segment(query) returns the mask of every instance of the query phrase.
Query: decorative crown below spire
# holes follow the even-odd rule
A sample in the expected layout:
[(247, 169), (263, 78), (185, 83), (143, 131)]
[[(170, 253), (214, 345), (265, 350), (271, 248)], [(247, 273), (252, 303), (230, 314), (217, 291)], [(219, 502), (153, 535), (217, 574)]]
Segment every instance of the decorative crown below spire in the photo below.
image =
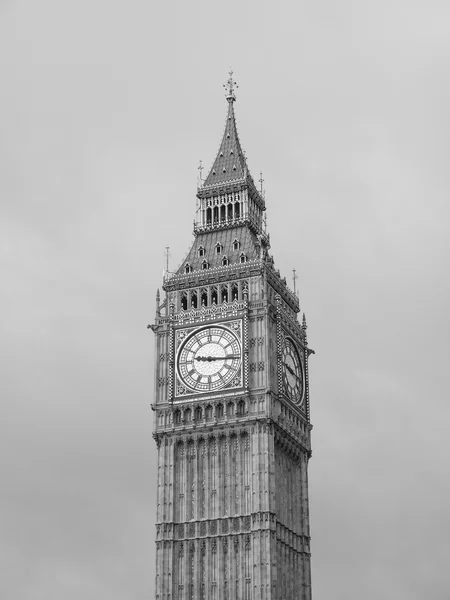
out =
[(226, 98), (229, 102), (233, 102), (237, 99), (234, 93), (234, 88), (239, 86), (237, 84), (233, 79), (233, 72), (230, 68), (229, 74), (229, 78), (224, 86), (223, 86), (226, 90), (227, 91)]

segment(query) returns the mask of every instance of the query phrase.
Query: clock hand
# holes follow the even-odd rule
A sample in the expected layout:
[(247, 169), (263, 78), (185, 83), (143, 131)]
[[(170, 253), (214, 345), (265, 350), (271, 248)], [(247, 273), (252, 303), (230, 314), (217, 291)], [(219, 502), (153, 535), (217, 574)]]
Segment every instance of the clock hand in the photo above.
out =
[(290, 372), (293, 376), (297, 378), (297, 375), (291, 367), (287, 364), (285, 364), (286, 367)]
[(205, 361), (209, 362), (219, 360), (237, 359), (240, 358), (240, 355), (228, 355), (223, 357), (203, 356), (196, 356), (194, 360), (201, 361), (205, 362)]

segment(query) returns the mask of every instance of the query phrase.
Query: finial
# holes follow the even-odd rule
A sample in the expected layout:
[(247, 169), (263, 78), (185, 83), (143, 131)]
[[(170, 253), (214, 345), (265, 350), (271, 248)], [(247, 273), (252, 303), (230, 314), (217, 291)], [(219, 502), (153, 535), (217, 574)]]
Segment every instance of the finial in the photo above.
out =
[(166, 257), (166, 272), (168, 275), (169, 271), (169, 265), (170, 247), (168, 246), (166, 246), (166, 253), (165, 251)]
[(302, 327), (305, 331), (307, 328), (306, 317), (305, 313), (303, 313), (302, 323)]
[(261, 170), (260, 175), (260, 180), (259, 178), (260, 186), (260, 191), (262, 197), (264, 195), (263, 188), (264, 179), (263, 178), (263, 173)]
[(156, 313), (157, 319), (160, 315), (160, 292), (158, 287), (156, 295)]
[(203, 181), (202, 176), (202, 172), (204, 168), (202, 164), (202, 159), (201, 161), (200, 159), (198, 168), (199, 174), (199, 182), (201, 183)]
[(298, 278), (297, 274), (296, 273), (296, 269), (292, 269), (293, 275), (293, 290), (295, 295), (297, 295), (296, 286), (296, 281)]
[(230, 68), (229, 74), (229, 78), (226, 83), (223, 87), (225, 88), (227, 93), (226, 97), (229, 103), (236, 101), (236, 97), (234, 93), (234, 88), (239, 86), (237, 84), (233, 79), (233, 72)]

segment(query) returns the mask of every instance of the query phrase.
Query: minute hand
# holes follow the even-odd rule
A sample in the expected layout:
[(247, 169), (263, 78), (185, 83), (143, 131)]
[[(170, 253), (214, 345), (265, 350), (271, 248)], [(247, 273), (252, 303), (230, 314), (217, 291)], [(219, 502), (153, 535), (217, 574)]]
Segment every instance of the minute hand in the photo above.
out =
[(287, 364), (285, 365), (287, 369), (288, 370), (289, 370), (292, 375), (296, 378), (298, 378), (298, 376), (296, 372)]
[(226, 356), (221, 357), (211, 356), (199, 356), (195, 357), (195, 360), (199, 361), (210, 362), (218, 360), (239, 359), (241, 355), (228, 355)]

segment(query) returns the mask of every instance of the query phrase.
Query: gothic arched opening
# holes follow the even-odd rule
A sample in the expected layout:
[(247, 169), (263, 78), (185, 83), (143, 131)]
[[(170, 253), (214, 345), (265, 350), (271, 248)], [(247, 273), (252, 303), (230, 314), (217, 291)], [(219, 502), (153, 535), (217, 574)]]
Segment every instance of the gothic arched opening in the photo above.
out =
[(202, 289), (201, 292), (201, 299), (200, 297), (201, 302), (201, 306), (207, 306), (208, 304), (208, 296), (207, 291), (206, 289)]
[(228, 302), (228, 287), (225, 285), (224, 284), (221, 288), (221, 302)]
[(242, 400), (238, 402), (237, 409), (237, 414), (241, 416), (245, 414), (245, 402)]
[(182, 292), (181, 297), (181, 307), (183, 310), (187, 310), (188, 306), (187, 292)]

